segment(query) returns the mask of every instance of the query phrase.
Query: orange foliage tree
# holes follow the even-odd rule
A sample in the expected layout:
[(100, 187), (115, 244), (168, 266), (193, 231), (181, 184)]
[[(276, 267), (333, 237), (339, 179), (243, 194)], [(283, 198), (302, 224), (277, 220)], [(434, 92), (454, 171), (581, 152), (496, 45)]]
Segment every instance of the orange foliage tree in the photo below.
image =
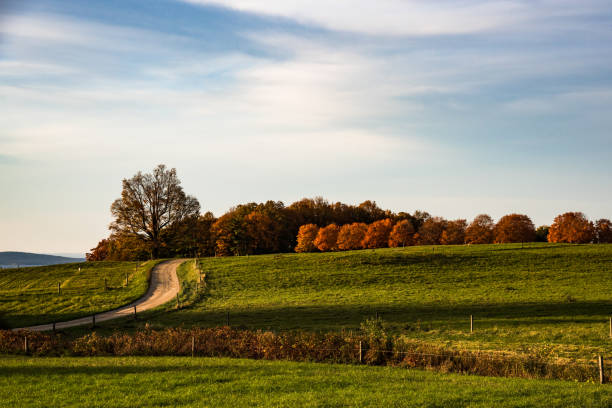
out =
[(601, 219), (596, 222), (595, 227), (595, 231), (596, 239), (598, 243), (612, 243), (612, 222), (608, 219)]
[(446, 228), (447, 222), (444, 218), (440, 217), (432, 217), (425, 220), (419, 229), (417, 238), (420, 245), (434, 245), (439, 244), (444, 230)]
[(319, 231), (319, 227), (314, 224), (307, 224), (301, 226), (298, 233), (297, 238), (297, 244), (294, 251), (301, 253), (306, 252), (314, 252), (317, 248), (314, 242), (316, 238)]
[(337, 240), (339, 231), (339, 227), (335, 224), (331, 224), (327, 226), (319, 229), (317, 236), (314, 242), (314, 244), (319, 250), (323, 252), (335, 250), (337, 249)]
[(443, 232), (440, 239), (440, 243), (444, 245), (454, 245), (463, 244), (465, 240), (466, 231), (467, 223), (465, 219), (457, 219), (459, 220), (449, 221), (446, 225), (446, 227)]
[(246, 234), (245, 241), (246, 241), (247, 253), (251, 254), (256, 253), (263, 253), (278, 252), (279, 248), (278, 243), (278, 229), (275, 221), (265, 214), (253, 211), (244, 218), (245, 229)]
[(401, 220), (395, 224), (389, 236), (389, 247), (402, 247), (407, 246), (414, 245), (414, 237), (415, 231), (414, 227), (410, 221), (406, 220)]
[(338, 235), (337, 244), (338, 249), (342, 250), (346, 250), (361, 249), (363, 240), (366, 234), (368, 227), (365, 223), (357, 223), (345, 224), (340, 230)]
[(527, 215), (519, 214), (510, 214), (502, 217), (495, 226), (494, 231), (495, 243), (533, 242), (536, 238), (535, 228), (533, 223)]
[(494, 223), (492, 218), (486, 214), (480, 214), (474, 218), (474, 219), (466, 229), (465, 243), (470, 244), (488, 244), (493, 242), (494, 238), (493, 230), (494, 228)]
[(557, 243), (561, 242), (570, 243), (588, 243), (593, 241), (594, 237), (594, 228), (593, 223), (589, 221), (583, 213), (579, 212), (568, 212), (556, 217), (549, 230), (548, 241)]
[(389, 236), (393, 227), (393, 221), (388, 218), (387, 219), (376, 221), (370, 224), (364, 238), (362, 242), (363, 248), (380, 248), (387, 247), (389, 239)]

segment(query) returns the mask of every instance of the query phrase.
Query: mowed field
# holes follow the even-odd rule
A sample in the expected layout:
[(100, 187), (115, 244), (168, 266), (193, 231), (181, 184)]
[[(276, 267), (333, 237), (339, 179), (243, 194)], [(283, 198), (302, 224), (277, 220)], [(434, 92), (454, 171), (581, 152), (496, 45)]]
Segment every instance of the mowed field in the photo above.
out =
[(77, 406), (100, 407), (148, 407), (161, 406), (184, 407), (241, 407), (250, 406), (273, 407), (286, 406), (323, 407), (366, 406), (430, 407), (608, 407), (612, 405), (612, 387), (593, 384), (556, 381), (482, 377), (385, 367), (245, 360), (222, 358), (156, 357), (37, 358), (14, 357), (0, 358), (0, 402), (6, 407), (50, 407)]
[[(147, 291), (149, 271), (158, 261), (144, 262), (104, 262), (68, 264), (0, 270), (0, 318), (5, 326), (12, 328), (65, 320), (113, 309), (141, 297)], [(128, 286), (125, 285), (126, 273), (128, 277)], [(58, 295), (58, 283), (61, 287)]]
[[(257, 329), (284, 330), (306, 329), (318, 331), (357, 330), (362, 321), (377, 314), (384, 320), (390, 332), (403, 334), (411, 338), (467, 349), (513, 350), (571, 357), (591, 358), (598, 353), (612, 354), (612, 340), (609, 335), (609, 318), (612, 314), (612, 245), (574, 245), (540, 244), (492, 245), (414, 247), (329, 253), (289, 254), (201, 259), (199, 263), (208, 283), (205, 292), (195, 295), (196, 274), (188, 263), (180, 271), (183, 281), (183, 296), (192, 300), (181, 310), (151, 315), (149, 321), (154, 327), (183, 326), (214, 326), (226, 324), (227, 312), (231, 326)], [(470, 315), (474, 315), (474, 333), (470, 333)]]

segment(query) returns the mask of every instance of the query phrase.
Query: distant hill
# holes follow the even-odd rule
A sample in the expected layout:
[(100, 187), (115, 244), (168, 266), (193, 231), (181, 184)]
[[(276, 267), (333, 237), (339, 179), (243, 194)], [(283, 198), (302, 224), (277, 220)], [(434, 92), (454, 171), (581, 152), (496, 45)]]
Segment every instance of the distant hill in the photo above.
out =
[(80, 262), (84, 261), (84, 258), (74, 258), (59, 256), (21, 252), (0, 252), (0, 266), (5, 268), (9, 267), (24, 266), (38, 266), (58, 264), (67, 263)]

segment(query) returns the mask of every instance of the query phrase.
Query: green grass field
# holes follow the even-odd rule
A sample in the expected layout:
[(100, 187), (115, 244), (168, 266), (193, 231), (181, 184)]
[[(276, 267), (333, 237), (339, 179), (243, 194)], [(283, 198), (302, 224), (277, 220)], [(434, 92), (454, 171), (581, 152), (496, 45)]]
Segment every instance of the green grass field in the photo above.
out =
[[(143, 264), (135, 262), (109, 262), (81, 263), (0, 270), (0, 317), (8, 327), (20, 327), (37, 324), (70, 319), (115, 308), (141, 297), (147, 291), (149, 270), (158, 262), (152, 261)], [(125, 277), (127, 273), (129, 285), (125, 287)], [(105, 290), (105, 278), (109, 290)], [(60, 294), (58, 294), (58, 282), (60, 286)]]
[[(225, 324), (227, 311), (232, 326), (258, 329), (357, 330), (362, 321), (378, 313), (388, 325), (390, 331), (425, 341), (472, 349), (498, 349), (589, 358), (599, 353), (610, 354), (612, 350), (608, 321), (612, 311), (612, 245), (576, 245), (526, 244), (523, 250), (520, 245), (494, 245), (418, 247), (311, 254), (290, 254), (200, 259), (201, 270), (206, 273), (207, 291), (182, 310), (150, 315), (148, 321), (155, 326), (213, 326)], [(184, 294), (193, 293), (196, 273), (187, 271), (188, 263), (182, 271)], [(474, 334), (469, 333), (469, 315), (474, 315)]]
[(57, 407), (72, 406), (95, 407), (146, 407), (161, 406), (184, 407), (307, 406), (332, 407), (355, 406), (446, 407), (608, 407), (612, 405), (612, 386), (556, 381), (492, 378), (431, 372), (388, 367), (376, 367), (305, 363), (259, 361), (222, 358), (157, 357), (85, 358), (42, 358), (2, 357), (0, 361), (0, 404), (9, 407)]

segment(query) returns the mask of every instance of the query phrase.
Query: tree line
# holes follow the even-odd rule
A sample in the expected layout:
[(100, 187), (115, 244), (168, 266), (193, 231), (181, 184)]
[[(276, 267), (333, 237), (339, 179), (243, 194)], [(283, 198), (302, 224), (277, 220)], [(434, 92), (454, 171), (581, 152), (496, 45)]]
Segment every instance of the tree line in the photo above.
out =
[(441, 217), (426, 217), (417, 229), (409, 219), (395, 220), (391, 218), (376, 221), (370, 224), (355, 222), (340, 226), (334, 223), (321, 227), (315, 224), (305, 224), (300, 227), (297, 237), (296, 252), (305, 252), (365, 249), (391, 247), (401, 247), (415, 245), (450, 245), (533, 242), (535, 241), (565, 243), (612, 243), (612, 225), (609, 219), (601, 219), (594, 223), (590, 221), (581, 212), (569, 212), (558, 216), (550, 227), (542, 226), (536, 229), (530, 218), (522, 214), (511, 214), (503, 216), (496, 224), (488, 214), (479, 215), (468, 225), (465, 219), (447, 220)]
[(581, 213), (568, 213), (558, 216), (550, 227), (535, 228), (528, 216), (517, 214), (504, 215), (496, 224), (489, 215), (479, 215), (469, 225), (462, 219), (449, 221), (422, 211), (412, 213), (383, 210), (373, 201), (368, 200), (356, 205), (330, 202), (322, 197), (306, 198), (286, 206), (280, 201), (241, 204), (234, 207), (218, 218), (210, 212), (201, 214), (199, 200), (185, 194), (174, 169), (160, 165), (150, 174), (137, 173), (133, 178), (123, 180), (121, 196), (110, 206), (114, 220), (109, 227), (111, 233), (86, 255), (88, 261), (109, 260), (141, 260), (153, 258), (183, 256), (191, 257), (245, 255), (296, 251), (303, 252), (440, 244), (472, 244), (502, 242), (527, 242), (535, 240), (557, 242), (612, 242), (611, 223), (605, 219), (592, 223)]

